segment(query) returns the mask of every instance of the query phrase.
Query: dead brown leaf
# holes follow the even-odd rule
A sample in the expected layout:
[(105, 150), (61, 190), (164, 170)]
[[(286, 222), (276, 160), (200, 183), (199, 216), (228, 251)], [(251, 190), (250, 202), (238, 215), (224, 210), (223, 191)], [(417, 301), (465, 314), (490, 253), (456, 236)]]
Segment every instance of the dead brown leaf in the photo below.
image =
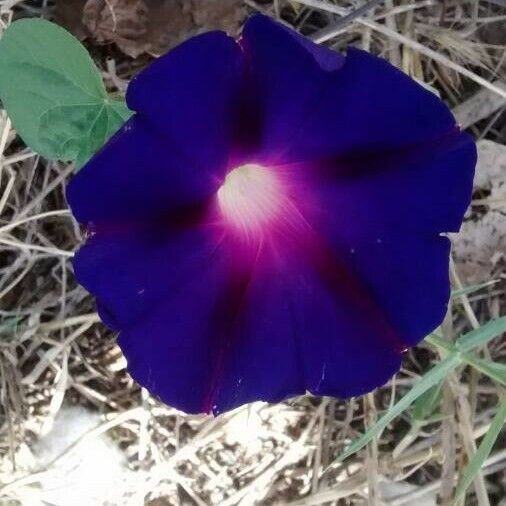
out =
[(132, 57), (136, 57), (143, 53), (147, 53), (158, 56), (194, 34), (209, 30), (220, 29), (236, 35), (245, 16), (246, 11), (241, 0), (60, 0), (56, 7), (56, 18), (61, 24), (81, 38), (88, 36), (100, 44), (114, 43), (126, 54)]
[(83, 23), (82, 16), (84, 6), (87, 0), (58, 0), (55, 6), (54, 15), (55, 21), (73, 34), (81, 41), (89, 35), (88, 31)]
[(242, 5), (243, 1), (233, 0), (192, 0), (186, 4), (190, 6), (185, 8), (190, 11), (196, 26), (201, 30), (206, 30), (221, 29), (233, 35), (236, 35), (243, 20), (246, 14), (245, 8)]
[(121, 51), (130, 56), (136, 57), (145, 52), (156, 53), (162, 47), (170, 47), (178, 42), (180, 33), (191, 29), (191, 19), (183, 13), (179, 3), (175, 0), (87, 0), (83, 10), (83, 21), (93, 39), (99, 43), (115, 43)]

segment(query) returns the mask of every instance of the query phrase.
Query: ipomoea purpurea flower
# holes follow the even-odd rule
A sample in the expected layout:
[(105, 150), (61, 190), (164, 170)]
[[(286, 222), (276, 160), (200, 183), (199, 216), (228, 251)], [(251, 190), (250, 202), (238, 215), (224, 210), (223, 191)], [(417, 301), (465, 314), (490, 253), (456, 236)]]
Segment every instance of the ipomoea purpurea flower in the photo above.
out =
[(71, 181), (66, 196), (76, 218), (93, 232), (74, 260), (75, 277), (96, 297), (99, 312), (105, 324), (120, 332), (119, 341), (134, 379), (165, 402), (186, 412), (222, 412), (254, 400), (277, 401), (303, 393), (347, 397), (365, 393), (387, 381), (400, 367), (402, 351), (417, 343), (443, 320), (449, 296), (449, 239), (442, 234), (458, 231), (470, 200), (476, 155), (474, 140), (459, 129), (445, 103), (388, 63), (361, 50), (349, 48), (346, 57), (315, 44), (261, 15), (248, 19), (238, 42), (220, 31), (195, 36), (160, 58), (131, 80), (126, 101), (135, 114)]

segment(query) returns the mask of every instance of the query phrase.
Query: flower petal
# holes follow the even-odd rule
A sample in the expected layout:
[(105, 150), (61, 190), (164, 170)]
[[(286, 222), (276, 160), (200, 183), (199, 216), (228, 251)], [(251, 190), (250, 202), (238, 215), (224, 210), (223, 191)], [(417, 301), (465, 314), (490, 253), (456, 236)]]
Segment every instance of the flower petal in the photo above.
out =
[[(476, 161), (476, 147), (471, 137), (464, 132), (453, 136), (445, 142), (433, 146), (431, 150), (417, 150), (400, 155), (366, 156), (350, 162), (343, 162), (324, 175), (312, 173), (315, 182), (311, 185), (314, 195), (317, 218), (326, 228), (326, 236), (334, 235), (351, 248), (362, 241), (402, 237), (407, 234), (435, 235), (444, 232), (457, 232), (471, 199), (473, 178)], [(309, 165), (305, 170), (309, 174), (313, 167)]]
[(383, 59), (354, 48), (348, 48), (345, 64), (337, 71), (328, 74), (326, 86), (319, 94), (319, 103), (314, 106), (312, 113), (305, 118), (304, 128), (293, 139), (285, 138), (291, 147), (285, 154), (287, 161), (315, 160), (339, 158), (356, 154), (381, 152), (426, 145), (429, 150), (431, 143), (451, 133), (456, 127), (455, 120), (448, 108), (439, 98)]
[[(366, 151), (372, 153), (376, 150), (390, 150), (427, 143), (447, 134), (455, 128), (455, 120), (444, 103), (430, 92), (384, 60), (358, 49), (350, 48), (344, 60), (333, 66), (320, 65), (295, 41), (300, 35), (261, 16), (250, 18), (243, 31), (243, 44), (251, 65), (250, 74), (258, 91), (262, 120), (262, 139), (261, 148), (263, 157), (286, 163), (341, 157)], [(330, 51), (306, 41), (313, 55), (318, 50)]]
[(236, 110), (244, 71), (242, 53), (238, 44), (223, 32), (214, 31), (193, 37), (159, 58), (132, 80), (127, 91), (127, 103), (129, 108), (137, 112), (158, 130), (159, 134), (169, 139), (185, 156), (204, 168), (223, 166), (227, 162)]
[(275, 402), (309, 391), (315, 394), (348, 397), (366, 392), (384, 383), (399, 369), (401, 358), (400, 350), (396, 349), (383, 334), (384, 329), (352, 302), (345, 289), (332, 287), (302, 258), (285, 260), (275, 266), (257, 265), (237, 322), (239, 333), (229, 344), (213, 408), (216, 414), (255, 400)]
[(299, 34), (261, 15), (251, 17), (243, 28), (241, 42), (248, 65), (248, 75), (252, 96), (249, 101), (255, 109), (260, 130), (256, 155), (260, 160), (267, 157), (278, 161), (280, 153), (286, 149), (285, 143), (300, 130), (301, 126), (319, 98), (322, 88), (326, 82), (326, 74), (314, 56), (315, 52), (307, 51), (307, 44), (301, 44)]
[(217, 242), (203, 227), (177, 231), (151, 230), (122, 231), (95, 235), (77, 252), (73, 262), (75, 276), (83, 286), (97, 297), (99, 313), (108, 326), (116, 330), (121, 330), (136, 324), (163, 303), (164, 299), (177, 292), (180, 284), (184, 284), (188, 278), (192, 279), (207, 267), (217, 246)]
[(340, 53), (315, 42), (283, 24), (275, 22), (272, 19), (260, 14), (252, 17), (248, 20), (248, 24), (258, 23), (256, 29), (262, 30), (262, 25), (264, 26), (270, 23), (276, 27), (286, 30), (295, 40), (299, 44), (307, 50), (313, 57), (322, 69), (326, 71), (333, 71), (338, 69), (345, 63), (345, 57)]
[(357, 244), (347, 251), (346, 261), (368, 289), (372, 298), (385, 315), (387, 320), (394, 326), (406, 347), (415, 345), (441, 324), (447, 309), (450, 293), (449, 267), (450, 249), (450, 242), (448, 238), (440, 236), (417, 236), (407, 233), (404, 237), (390, 238), (379, 241), (375, 239)]
[(210, 412), (212, 384), (215, 365), (218, 359), (221, 344), (219, 332), (213, 332), (211, 328), (219, 331), (219, 325), (227, 321), (218, 301), (223, 300), (224, 281), (227, 277), (228, 264), (221, 255), (217, 255), (204, 268), (176, 286), (153, 310), (149, 315), (120, 333), (118, 341), (128, 363), (128, 370), (137, 382), (159, 397), (162, 401), (187, 413)]
[(299, 283), (297, 289), (292, 290), (292, 308), (305, 374), (305, 382), (307, 390), (316, 395), (327, 395), (344, 398), (363, 394), (382, 385), (400, 369), (402, 346), (395, 329), (390, 327), (371, 301), (361, 298), (361, 287), (357, 287), (353, 274), (343, 263), (338, 261), (321, 270), (321, 266), (317, 267), (318, 272), (308, 272), (304, 283)]
[[(358, 49), (350, 48), (343, 63), (341, 59), (334, 67), (319, 64), (320, 58), (316, 61), (297, 40), (300, 35), (262, 16), (255, 16), (248, 21), (243, 30), (243, 45), (250, 64), (250, 76), (258, 93), (262, 128), (261, 150), (263, 158), (285, 163), (332, 158), (366, 151), (372, 153), (377, 150), (396, 149), (430, 142), (451, 132), (455, 127), (455, 120), (446, 106), (441, 100), (384, 60)], [(315, 54), (318, 47), (308, 41), (305, 46), (312, 47), (311, 54)]]
[(232, 409), (246, 403), (261, 400), (271, 402), (279, 402), (287, 398), (305, 393), (306, 389), (302, 364), (303, 359), (297, 338), (290, 298), (290, 275), (298, 276), (298, 272), (288, 272), (269, 262), (257, 260), (249, 282), (244, 291), (241, 305), (236, 310), (234, 327), (228, 335), (221, 361), (214, 383), (212, 410), (216, 414)]
[[(195, 413), (212, 411), (216, 414), (254, 400), (277, 401), (311, 390), (315, 394), (346, 396), (359, 394), (383, 383), (399, 368), (400, 352), (383, 333), (383, 324), (362, 313), (363, 307), (356, 306), (345, 290), (330, 284), (301, 257), (280, 258), (272, 253), (237, 270), (237, 251), (228, 244), (210, 244), (208, 234), (186, 232), (177, 238), (152, 244), (129, 238), (94, 238), (76, 257), (76, 272), (79, 280), (96, 295), (102, 315), (120, 331), (119, 343), (128, 361), (129, 370), (135, 379), (165, 402), (186, 412)], [(367, 369), (367, 374), (360, 373), (360, 367)]]
[(417, 152), (408, 156), (377, 158), (368, 157), (356, 166), (356, 175), (346, 178), (333, 177), (320, 181), (316, 192), (319, 209), (314, 215), (313, 224), (333, 251), (340, 255), (362, 282), (375, 302), (398, 332), (406, 345), (414, 345), (440, 324), (446, 311), (450, 290), (448, 273), (450, 248), (449, 240), (440, 233), (458, 230), (471, 198), (476, 151), (473, 141), (467, 134), (459, 134), (427, 153)]
[(218, 182), (211, 166), (207, 168), (197, 166), (167, 139), (162, 137), (140, 117), (135, 115), (113, 137), (72, 179), (67, 188), (66, 197), (76, 219), (81, 223), (106, 224), (128, 223), (162, 218), (175, 209), (188, 208), (196, 205), (215, 193), (218, 187)]

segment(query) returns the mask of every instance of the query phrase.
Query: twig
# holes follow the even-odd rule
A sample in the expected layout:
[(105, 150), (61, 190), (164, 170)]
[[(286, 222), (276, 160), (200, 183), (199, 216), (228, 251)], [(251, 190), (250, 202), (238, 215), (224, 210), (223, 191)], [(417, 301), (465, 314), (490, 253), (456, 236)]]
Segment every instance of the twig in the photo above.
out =
[(362, 6), (346, 14), (334, 24), (319, 31), (312, 35), (312, 39), (318, 42), (328, 40), (333, 37), (336, 32), (340, 32), (343, 28), (361, 16), (365, 14), (386, 0), (369, 0)]
[[(368, 506), (375, 506), (378, 504), (379, 496), (378, 469), (378, 444), (377, 437), (374, 437), (370, 444), (367, 447), (366, 468), (367, 472), (368, 494)], [(370, 393), (363, 397), (366, 424), (367, 430), (377, 422), (377, 412), (373, 393)]]
[[(455, 426), (455, 403), (449, 383), (445, 381), (443, 387), (443, 396), (441, 408), (444, 418), (442, 422), (441, 432), (442, 450), (443, 448), (442, 459), (440, 497), (442, 506), (449, 506), (452, 500), (455, 483), (456, 461)], [(450, 300), (449, 308), (442, 326), (442, 334), (447, 341), (453, 342), (453, 331), (452, 304)]]
[(0, 235), (10, 230), (28, 222), (49, 217), (55, 216), (59, 216), (70, 215), (70, 211), (66, 209), (61, 210), (49, 211), (15, 221), (1, 227), (0, 228)]

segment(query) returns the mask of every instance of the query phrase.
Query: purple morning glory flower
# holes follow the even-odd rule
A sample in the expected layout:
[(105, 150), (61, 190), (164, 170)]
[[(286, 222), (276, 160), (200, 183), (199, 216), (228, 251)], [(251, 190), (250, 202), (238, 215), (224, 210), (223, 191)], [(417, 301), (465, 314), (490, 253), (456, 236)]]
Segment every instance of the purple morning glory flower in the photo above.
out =
[(358, 49), (349, 49), (345, 57), (315, 44), (261, 15), (248, 19), (239, 42), (219, 31), (196, 36), (162, 57), (132, 80), (126, 102), (136, 114), (71, 181), (66, 195), (76, 219), (94, 231), (74, 259), (75, 276), (96, 298), (99, 312), (105, 324), (120, 332), (119, 341), (134, 379), (167, 403), (189, 413), (222, 412), (254, 400), (277, 401), (303, 393), (347, 397), (365, 393), (387, 381), (400, 367), (402, 350), (417, 343), (443, 320), (449, 296), (448, 264), (450, 244), (444, 233), (458, 231), (470, 199), (476, 154), (472, 137), (460, 131), (444, 102), (386, 62)]

